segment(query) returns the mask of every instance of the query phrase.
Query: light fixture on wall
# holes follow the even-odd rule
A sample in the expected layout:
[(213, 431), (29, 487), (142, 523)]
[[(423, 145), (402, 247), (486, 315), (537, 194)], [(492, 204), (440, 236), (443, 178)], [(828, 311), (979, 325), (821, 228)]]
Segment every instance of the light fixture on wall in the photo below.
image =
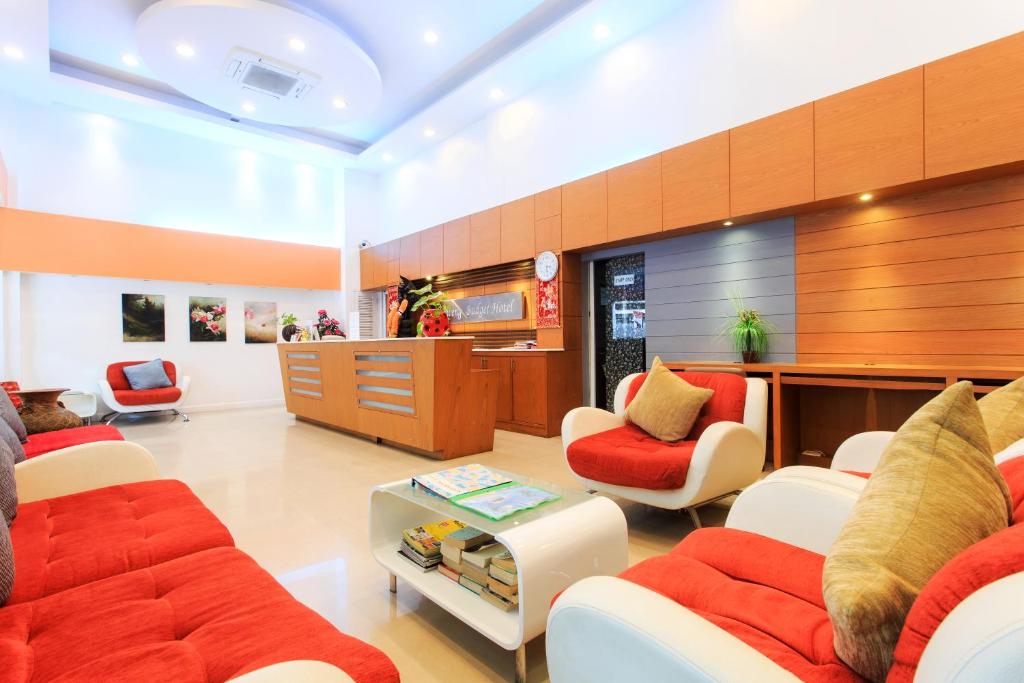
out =
[(24, 53), (22, 49), (15, 45), (5, 45), (2, 50), (4, 55), (11, 59), (20, 60), (24, 58)]
[(728, 227), (734, 226), (734, 222), (731, 220), (727, 220), (723, 222), (723, 226)]
[(139, 66), (139, 60), (134, 54), (126, 53), (122, 55), (121, 61), (126, 65), (133, 68)]
[(859, 201), (864, 202), (870, 202), (873, 198), (873, 194), (868, 192), (864, 192), (859, 197)]
[(424, 32), (423, 37), (424, 42), (428, 44), (436, 44), (439, 39), (439, 35), (436, 31), (428, 29)]
[(178, 55), (185, 58), (192, 58), (195, 54), (195, 50), (190, 44), (186, 43), (180, 43), (176, 45), (175, 49)]

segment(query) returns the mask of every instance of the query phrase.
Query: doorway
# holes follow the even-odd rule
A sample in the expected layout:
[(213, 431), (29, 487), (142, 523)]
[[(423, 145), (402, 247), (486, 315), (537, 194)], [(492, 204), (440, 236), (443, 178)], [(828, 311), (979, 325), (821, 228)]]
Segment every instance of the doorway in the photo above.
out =
[(644, 253), (638, 253), (595, 261), (593, 265), (593, 323), (591, 334), (594, 341), (594, 356), (592, 365), (594, 376), (594, 405), (614, 410), (614, 393), (621, 379), (635, 372), (643, 372), (646, 368), (646, 312), (644, 266)]

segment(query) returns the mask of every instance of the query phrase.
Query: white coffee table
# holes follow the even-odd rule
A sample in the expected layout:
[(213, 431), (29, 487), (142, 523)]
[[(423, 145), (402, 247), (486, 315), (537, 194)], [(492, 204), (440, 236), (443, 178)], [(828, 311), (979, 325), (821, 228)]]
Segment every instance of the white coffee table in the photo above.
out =
[[(391, 591), (396, 593), (398, 576), (420, 593), (503, 648), (515, 652), (515, 681), (521, 683), (525, 680), (525, 644), (544, 632), (552, 598), (577, 580), (596, 575), (616, 575), (628, 567), (627, 522), (620, 508), (611, 500), (511, 473), (501, 472), (513, 480), (559, 494), (560, 499), (496, 522), (412, 487), (409, 478), (378, 486), (370, 494), (370, 542), (374, 557), (389, 573)], [(510, 551), (517, 565), (519, 600), (518, 609), (506, 613), (436, 571), (424, 572), (397, 553), (404, 529), (451, 517), (491, 534)]]

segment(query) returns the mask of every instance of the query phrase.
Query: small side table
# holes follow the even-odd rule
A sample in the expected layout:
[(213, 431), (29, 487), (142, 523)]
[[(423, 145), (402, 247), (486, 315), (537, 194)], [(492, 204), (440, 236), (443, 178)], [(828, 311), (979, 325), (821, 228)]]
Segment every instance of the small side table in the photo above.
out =
[(59, 396), (59, 400), (67, 410), (69, 410), (85, 420), (87, 424), (91, 425), (93, 416), (97, 413), (97, 399), (94, 394), (82, 391), (74, 390), (66, 391)]
[(22, 398), (24, 404), (19, 411), (20, 416), (30, 434), (52, 431), (82, 426), (82, 418), (57, 404), (59, 396), (69, 390), (65, 388), (44, 388), (42, 389), (22, 390), (15, 393)]

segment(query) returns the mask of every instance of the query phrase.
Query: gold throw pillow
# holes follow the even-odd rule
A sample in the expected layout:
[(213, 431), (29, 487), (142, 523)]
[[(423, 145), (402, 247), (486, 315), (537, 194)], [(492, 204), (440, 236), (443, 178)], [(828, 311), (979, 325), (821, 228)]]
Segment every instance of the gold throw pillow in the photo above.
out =
[(1024, 376), (984, 396), (977, 402), (987, 430), (993, 454), (998, 453), (1024, 437)]
[(954, 384), (920, 409), (899, 429), (883, 455), (825, 561), (823, 579), (824, 598), (835, 631), (834, 642), (837, 655), (867, 680), (883, 682), (891, 665), (893, 652), (908, 612), (917, 595), (935, 572), (961, 551), (1007, 526), (1012, 510), (1007, 486), (994, 464), (985, 427), (969, 381)]
[(626, 418), (652, 436), (662, 441), (679, 441), (688, 435), (703, 405), (714, 394), (713, 390), (693, 386), (675, 374), (662, 364), (660, 358), (656, 356), (649, 373), (633, 400), (626, 409)]

